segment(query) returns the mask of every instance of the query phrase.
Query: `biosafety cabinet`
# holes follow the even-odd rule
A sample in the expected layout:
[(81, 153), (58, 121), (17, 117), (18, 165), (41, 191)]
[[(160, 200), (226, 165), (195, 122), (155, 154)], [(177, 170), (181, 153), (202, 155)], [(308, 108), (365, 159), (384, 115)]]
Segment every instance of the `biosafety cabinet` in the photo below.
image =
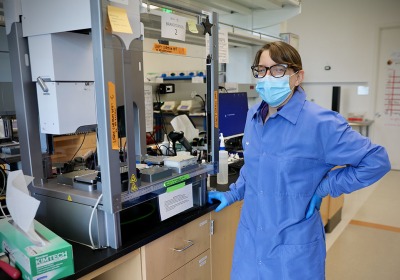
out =
[[(215, 99), (212, 93), (218, 92), (218, 17), (216, 13), (195, 15), (198, 24), (211, 34), (209, 56), (203, 58), (207, 68), (207, 103), (208, 145), (206, 151), (208, 163), (193, 162), (176, 170), (165, 167), (156, 167), (141, 171), (137, 167), (136, 162), (142, 162), (146, 152), (144, 106), (143, 51), (143, 25), (140, 21), (140, 13), (150, 11), (142, 10), (140, 0), (111, 1), (101, 0), (79, 0), (63, 1), (41, 0), (6, 0), (4, 4), (17, 115), (23, 172), (36, 178), (29, 189), (32, 196), (42, 201), (36, 218), (46, 226), (62, 237), (96, 248), (107, 246), (117, 248), (121, 246), (124, 232), (130, 232), (125, 223), (149, 210), (154, 217), (154, 224), (162, 221), (161, 208), (166, 205), (170, 206), (170, 201), (164, 201), (172, 193), (171, 201), (174, 201), (174, 191), (189, 201), (187, 211), (206, 204), (206, 183), (207, 173), (214, 173), (218, 164), (218, 125), (213, 122), (217, 119), (214, 102), (218, 102), (218, 94)], [(63, 174), (61, 182), (59, 178), (48, 178), (44, 175), (41, 148), (46, 135), (56, 135), (90, 131), (95, 129), (97, 139), (96, 168), (92, 170), (80, 170), (73, 174)], [(118, 32), (108, 26), (112, 16), (116, 16), (131, 27), (131, 32)], [(119, 126), (116, 110), (123, 106), (125, 136), (123, 148), (118, 137)], [(121, 150), (126, 148), (126, 156), (121, 160)], [(198, 32), (204, 40), (206, 32)]]

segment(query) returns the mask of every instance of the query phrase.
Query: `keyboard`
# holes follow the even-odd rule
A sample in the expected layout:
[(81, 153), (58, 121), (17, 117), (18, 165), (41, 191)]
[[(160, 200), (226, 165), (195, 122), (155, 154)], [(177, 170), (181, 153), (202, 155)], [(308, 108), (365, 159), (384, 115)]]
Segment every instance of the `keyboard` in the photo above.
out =
[(240, 170), (241, 168), (244, 164), (244, 160), (245, 159), (241, 158), (236, 160), (235, 161), (229, 162), (228, 166), (236, 170)]

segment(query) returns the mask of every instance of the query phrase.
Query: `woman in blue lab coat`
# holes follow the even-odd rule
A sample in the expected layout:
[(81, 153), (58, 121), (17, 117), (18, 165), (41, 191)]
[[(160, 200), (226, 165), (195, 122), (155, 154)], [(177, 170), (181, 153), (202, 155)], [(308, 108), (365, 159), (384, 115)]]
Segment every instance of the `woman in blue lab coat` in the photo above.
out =
[[(383, 147), (371, 143), (369, 139), (352, 130), (345, 119), (338, 113), (323, 108), (306, 100), (306, 94), (301, 86), (304, 76), (300, 54), (291, 46), (283, 42), (273, 42), (262, 47), (256, 55), (252, 70), (254, 77), (258, 79), (256, 88), (263, 102), (250, 108), (247, 117), (243, 140), (244, 159), (245, 163), (236, 182), (230, 185), (230, 190), (226, 192), (209, 192), (209, 203), (214, 199), (221, 202), (216, 211), (220, 210), (236, 201), (244, 199), (235, 245), (231, 275), (231, 280), (270, 280), (290, 279), (297, 280), (325, 280), (325, 262), (326, 252), (324, 227), (318, 210), (323, 197), (329, 195), (336, 197), (369, 186), (378, 180), (390, 170), (390, 164), (387, 153)], [(343, 167), (333, 169), (336, 165)]]

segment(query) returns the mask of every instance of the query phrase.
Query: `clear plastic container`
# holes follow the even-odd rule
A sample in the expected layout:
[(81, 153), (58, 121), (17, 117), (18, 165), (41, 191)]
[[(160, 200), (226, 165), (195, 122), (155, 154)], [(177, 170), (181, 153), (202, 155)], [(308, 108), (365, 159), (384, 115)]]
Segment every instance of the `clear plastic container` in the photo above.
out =
[(227, 151), (225, 149), (224, 138), (222, 132), (220, 135), (220, 141), (219, 160), (219, 171), (217, 174), (217, 184), (228, 184), (228, 161), (229, 155)]
[(227, 151), (225, 150), (220, 150), (219, 153), (219, 171), (217, 174), (217, 184), (228, 184), (228, 160), (229, 156)]

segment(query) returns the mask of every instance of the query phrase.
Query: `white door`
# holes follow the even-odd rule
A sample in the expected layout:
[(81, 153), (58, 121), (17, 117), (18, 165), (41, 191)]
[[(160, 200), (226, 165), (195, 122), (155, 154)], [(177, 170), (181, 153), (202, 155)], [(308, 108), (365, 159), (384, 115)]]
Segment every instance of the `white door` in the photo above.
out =
[(387, 149), (393, 169), (400, 170), (400, 26), (380, 29), (379, 54), (377, 84), (376, 115), (374, 127), (374, 142), (383, 146)]

